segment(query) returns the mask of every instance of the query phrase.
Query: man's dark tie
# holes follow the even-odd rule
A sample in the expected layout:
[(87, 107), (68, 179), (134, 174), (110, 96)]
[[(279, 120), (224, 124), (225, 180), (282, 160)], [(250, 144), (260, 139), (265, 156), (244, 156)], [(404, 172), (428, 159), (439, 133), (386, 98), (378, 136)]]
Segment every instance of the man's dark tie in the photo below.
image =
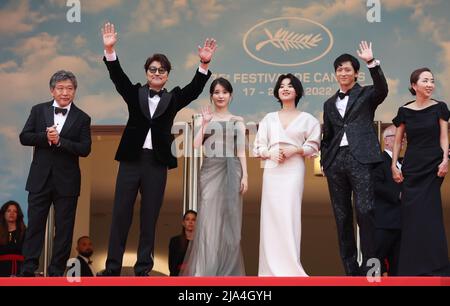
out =
[(160, 98), (161, 96), (165, 91), (165, 89), (159, 90), (161, 91), (156, 91), (152, 89), (150, 89), (149, 94), (150, 98), (152, 98), (156, 95), (158, 95)]
[(55, 108), (55, 114), (59, 114), (60, 113), (64, 116), (65, 116), (68, 110), (64, 108), (56, 107)]
[(344, 99), (346, 95), (347, 96), (350, 94), (348, 92), (344, 93), (345, 92), (339, 92), (338, 95), (340, 99)]

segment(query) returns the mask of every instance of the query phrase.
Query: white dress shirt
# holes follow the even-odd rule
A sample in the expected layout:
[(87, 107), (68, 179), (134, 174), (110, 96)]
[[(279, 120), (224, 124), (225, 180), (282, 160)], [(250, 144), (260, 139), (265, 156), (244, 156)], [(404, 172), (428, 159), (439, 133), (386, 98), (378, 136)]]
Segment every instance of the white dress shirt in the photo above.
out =
[[(345, 113), (349, 98), (349, 97), (347, 94), (342, 100), (338, 95), (336, 102), (336, 106), (342, 118), (344, 118)], [(340, 147), (349, 145), (348, 144), (348, 143), (345, 131), (344, 133), (340, 143)]]
[(54, 125), (55, 125), (58, 132), (58, 134), (60, 134), (67, 117), (70, 111), (71, 103), (68, 105), (64, 107), (60, 107), (56, 101), (54, 99), (52, 107), (57, 107), (65, 109), (67, 109), (67, 113), (64, 115), (61, 113), (55, 114), (54, 110), (53, 112), (54, 116)]
[[(153, 115), (158, 105), (161, 98), (157, 95), (156, 95), (152, 97), (153, 98), (148, 97), (148, 101), (151, 118)], [(145, 140), (143, 146), (144, 149), (153, 149), (152, 145), (151, 128), (150, 128), (148, 132)], [(114, 52), (110, 54), (105, 51), (107, 50), (104, 50), (104, 54), (107, 61), (114, 61), (118, 58), (117, 57), (116, 53)], [(199, 70), (200, 73), (207, 75), (208, 71), (199, 66), (198, 70)]]

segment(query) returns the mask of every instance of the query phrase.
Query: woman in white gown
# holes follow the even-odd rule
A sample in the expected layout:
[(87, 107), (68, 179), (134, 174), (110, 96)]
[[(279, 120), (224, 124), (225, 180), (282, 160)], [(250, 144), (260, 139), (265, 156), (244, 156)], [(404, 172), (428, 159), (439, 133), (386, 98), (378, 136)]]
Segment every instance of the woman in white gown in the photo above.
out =
[(319, 121), (309, 113), (299, 111), (295, 108), (303, 94), (303, 88), (300, 80), (290, 73), (279, 77), (274, 89), (274, 95), (282, 107), (280, 111), (267, 114), (260, 123), (254, 146), (254, 153), (264, 161), (264, 168), (262, 194), (260, 228), (259, 267), (258, 276), (308, 276), (301, 265), (300, 258), (301, 230), (301, 207), (304, 184), (305, 166), (304, 158), (317, 154), (319, 150), (321, 130)]

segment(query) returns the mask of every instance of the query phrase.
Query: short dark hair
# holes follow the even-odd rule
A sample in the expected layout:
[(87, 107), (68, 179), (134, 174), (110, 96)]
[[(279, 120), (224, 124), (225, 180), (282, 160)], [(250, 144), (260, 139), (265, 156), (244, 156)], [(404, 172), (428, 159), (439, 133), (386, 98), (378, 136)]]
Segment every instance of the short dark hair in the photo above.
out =
[(219, 77), (212, 81), (209, 92), (210, 92), (210, 95), (213, 95), (216, 85), (219, 85), (223, 86), (231, 95), (233, 92), (233, 88), (230, 82), (226, 79), (222, 77)]
[(197, 212), (194, 210), (188, 210), (184, 213), (183, 217), (183, 221), (185, 219), (188, 214), (195, 214), (193, 215), (197, 216)]
[(146, 73), (149, 67), (152, 62), (156, 61), (160, 63), (162, 67), (166, 69), (168, 74), (170, 73), (171, 69), (171, 64), (167, 57), (163, 54), (155, 53), (147, 59), (144, 66), (145, 70)]
[(75, 76), (72, 72), (63, 70), (59, 70), (53, 74), (49, 82), (50, 89), (54, 89), (56, 87), (56, 83), (61, 81), (70, 80), (72, 83), (75, 89), (77, 88), (77, 80)]
[[(430, 69), (426, 67), (422, 67), (424, 68), (420, 68), (413, 71), (410, 76), (410, 85), (415, 84), (416, 84), (419, 79), (420, 75), (424, 72), (428, 72), (432, 73)], [(408, 88), (411, 94), (415, 96), (416, 95), (416, 91), (411, 86)]]
[(279, 97), (279, 93), (278, 92), (281, 86), (281, 84), (284, 79), (288, 79), (290, 80), (292, 85), (295, 90), (296, 94), (295, 101), (295, 106), (297, 106), (299, 101), (304, 94), (304, 92), (302, 84), (300, 80), (295, 76), (291, 73), (287, 73), (289, 74), (284, 74), (280, 75), (275, 85), (274, 89), (274, 93), (275, 99), (276, 97), (278, 101), (282, 106), (282, 103)]
[[(360, 69), (360, 64), (357, 58), (350, 54), (345, 53), (337, 57), (334, 62), (334, 66), (335, 72), (336, 72), (339, 66), (346, 62), (350, 62), (352, 66), (355, 71), (355, 73), (358, 73)], [(357, 81), (357, 75), (355, 78), (355, 81)]]
[(88, 236), (83, 236), (79, 237), (77, 241), (77, 246), (81, 241), (81, 240), (86, 238), (90, 240), (90, 237)]

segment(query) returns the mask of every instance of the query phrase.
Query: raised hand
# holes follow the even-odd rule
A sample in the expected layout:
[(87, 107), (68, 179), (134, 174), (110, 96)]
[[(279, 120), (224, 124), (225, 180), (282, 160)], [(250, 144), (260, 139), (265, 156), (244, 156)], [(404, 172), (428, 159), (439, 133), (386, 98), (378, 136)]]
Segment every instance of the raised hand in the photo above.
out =
[(202, 116), (202, 123), (205, 124), (209, 123), (212, 119), (213, 115), (211, 111), (209, 106), (206, 106), (201, 108)]
[(373, 59), (372, 45), (371, 41), (369, 44), (365, 41), (361, 41), (361, 42), (359, 45), (359, 50), (357, 50), (357, 53), (360, 58), (366, 62), (367, 62)]
[(199, 46), (198, 47), (198, 54), (200, 58), (201, 62), (206, 64), (210, 62), (217, 47), (216, 40), (211, 38), (212, 39), (207, 38), (204, 43), (203, 47)]
[(117, 41), (117, 37), (118, 35), (116, 31), (115, 30), (114, 24), (110, 24), (109, 22), (105, 24), (101, 30), (103, 38), (103, 42), (105, 50), (109, 53), (113, 53), (114, 47)]

